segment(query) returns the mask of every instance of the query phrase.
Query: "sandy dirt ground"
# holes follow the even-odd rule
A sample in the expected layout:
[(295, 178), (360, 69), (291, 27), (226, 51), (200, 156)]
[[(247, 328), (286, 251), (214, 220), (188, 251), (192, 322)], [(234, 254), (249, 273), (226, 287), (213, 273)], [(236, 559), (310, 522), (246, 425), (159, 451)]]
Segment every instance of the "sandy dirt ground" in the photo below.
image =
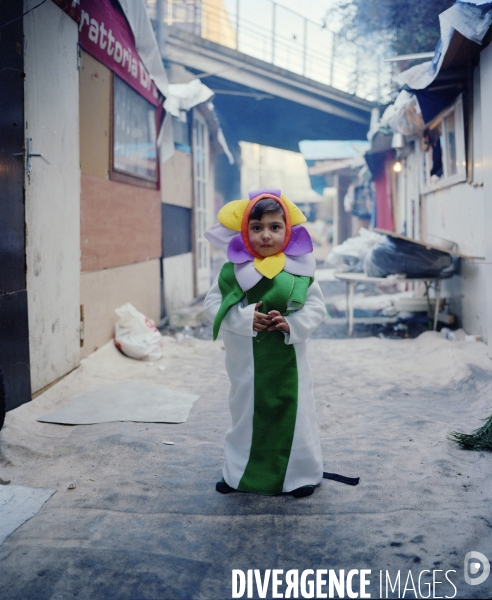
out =
[[(7, 538), (0, 548), (0, 595), (1, 599), (183, 599), (218, 600), (231, 598), (231, 569), (336, 569), (371, 569), (369, 592), (372, 598), (380, 598), (380, 570), (394, 582), (400, 570), (401, 592), (410, 570), (416, 586), (420, 575), (421, 588), (399, 597), (440, 597), (485, 598), (492, 597), (492, 576), (482, 585), (465, 584), (463, 559), (468, 551), (479, 551), (492, 560), (492, 454), (463, 451), (445, 439), (449, 430), (475, 430), (492, 411), (492, 363), (482, 343), (451, 342), (430, 331), (415, 339), (397, 340), (370, 338), (347, 340), (312, 339), (309, 344), (325, 470), (362, 478), (355, 488), (325, 479), (311, 497), (297, 500), (290, 496), (268, 497), (239, 493), (222, 496), (213, 489), (221, 473), (223, 439), (230, 419), (227, 407), (228, 385), (221, 342), (164, 339), (164, 371), (123, 357), (109, 344), (83, 362), (82, 366), (30, 403), (8, 413), (5, 426), (0, 435), (0, 476), (17, 485), (53, 488), (58, 490), (37, 514)], [(186, 423), (179, 425), (123, 422), (81, 426), (65, 426), (36, 422), (36, 418), (63, 405), (77, 393), (97, 384), (137, 379), (200, 395)], [(67, 483), (76, 479), (78, 488), (67, 491)], [(437, 584), (434, 592), (428, 586), (433, 573)], [(398, 597), (397, 592), (384, 591), (382, 597)]]

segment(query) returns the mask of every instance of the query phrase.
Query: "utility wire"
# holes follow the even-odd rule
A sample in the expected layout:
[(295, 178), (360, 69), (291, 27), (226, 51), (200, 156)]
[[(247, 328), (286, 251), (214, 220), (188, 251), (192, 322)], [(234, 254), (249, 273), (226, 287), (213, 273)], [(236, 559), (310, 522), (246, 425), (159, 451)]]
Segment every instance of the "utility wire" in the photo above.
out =
[(44, 0), (37, 5), (27, 11), (20, 16), (0, 26), (0, 30), (7, 26), (22, 18), (46, 2), (46, 0)]

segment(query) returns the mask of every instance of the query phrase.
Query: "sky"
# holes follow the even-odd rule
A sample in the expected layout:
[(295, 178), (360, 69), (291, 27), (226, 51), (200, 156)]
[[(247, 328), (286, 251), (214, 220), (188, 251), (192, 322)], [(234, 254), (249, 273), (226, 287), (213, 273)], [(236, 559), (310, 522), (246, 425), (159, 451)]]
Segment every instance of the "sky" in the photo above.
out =
[[(330, 8), (339, 3), (339, 0), (311, 0), (307, 3), (303, 3), (298, 0), (275, 0), (275, 4), (289, 9), (313, 21), (321, 22)], [(269, 12), (272, 2), (269, 0), (239, 0), (240, 4), (240, 12), (247, 15), (251, 11), (257, 11), (261, 12), (265, 11)], [(228, 11), (235, 15), (237, 0), (223, 0)], [(298, 18), (293, 15), (291, 20), (296, 21)], [(309, 6), (307, 11), (305, 6)]]
[(307, 17), (314, 21), (320, 21), (323, 19), (330, 7), (337, 3), (337, 0), (309, 0), (309, 11), (303, 9), (303, 4), (297, 0), (277, 0), (277, 4), (278, 4), (297, 12), (303, 16)]
[[(330, 19), (330, 9), (340, 4), (340, 0), (310, 0), (303, 2), (296, 0), (278, 0), (274, 3), (270, 0), (224, 0), (224, 4), (229, 14), (232, 27), (236, 29), (237, 8), (239, 5), (239, 50), (244, 53), (274, 64), (280, 67), (330, 85), (349, 93), (355, 93), (371, 99), (378, 99), (378, 62), (354, 44), (348, 44), (333, 36), (333, 32), (338, 32), (340, 28), (334, 17)], [(273, 7), (275, 3), (275, 27)], [(322, 26), (326, 16), (326, 27)]]

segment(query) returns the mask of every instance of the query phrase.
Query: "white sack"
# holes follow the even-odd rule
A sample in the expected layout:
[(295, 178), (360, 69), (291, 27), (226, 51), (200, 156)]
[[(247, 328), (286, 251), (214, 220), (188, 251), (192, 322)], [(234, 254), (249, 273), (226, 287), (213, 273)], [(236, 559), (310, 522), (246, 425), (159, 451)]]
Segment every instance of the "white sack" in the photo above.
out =
[(162, 355), (162, 350), (161, 335), (153, 321), (141, 313), (130, 303), (126, 303), (114, 311), (119, 318), (115, 328), (115, 336), (114, 340), (116, 347), (129, 357), (140, 360), (158, 360)]
[(358, 272), (363, 272), (363, 260), (365, 255), (368, 250), (386, 238), (386, 236), (373, 231), (370, 231), (365, 228), (361, 227), (359, 231), (359, 235), (348, 239), (341, 244), (333, 247), (327, 257), (326, 262), (329, 266), (337, 268), (339, 270), (346, 270)]

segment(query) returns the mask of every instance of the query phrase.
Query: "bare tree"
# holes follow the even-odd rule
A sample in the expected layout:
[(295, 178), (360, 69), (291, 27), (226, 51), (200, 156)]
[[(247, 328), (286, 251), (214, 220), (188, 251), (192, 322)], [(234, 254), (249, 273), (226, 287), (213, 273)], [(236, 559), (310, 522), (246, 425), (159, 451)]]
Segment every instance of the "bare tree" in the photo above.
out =
[(397, 54), (433, 51), (440, 37), (439, 14), (454, 4), (454, 0), (339, 0), (338, 4), (330, 12), (335, 11), (342, 26), (341, 32), (347, 39), (372, 41), (379, 45), (383, 44)]

